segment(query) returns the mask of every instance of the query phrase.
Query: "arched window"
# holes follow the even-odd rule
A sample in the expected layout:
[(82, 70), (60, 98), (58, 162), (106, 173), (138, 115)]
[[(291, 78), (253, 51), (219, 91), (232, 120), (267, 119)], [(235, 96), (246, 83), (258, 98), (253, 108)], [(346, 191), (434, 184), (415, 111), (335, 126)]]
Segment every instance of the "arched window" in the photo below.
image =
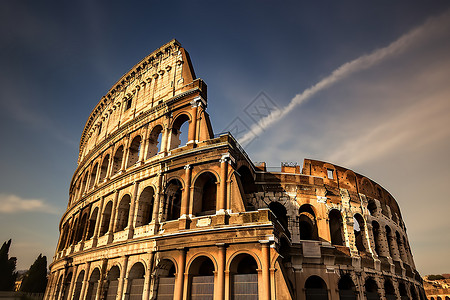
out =
[(213, 262), (207, 257), (203, 256), (195, 259), (192, 263), (189, 272), (189, 283), (190, 287), (189, 289), (190, 299), (213, 299), (214, 293), (214, 274), (215, 268)]
[(391, 230), (389, 226), (385, 226), (386, 237), (388, 245), (389, 252), (391, 259), (393, 256), (393, 252), (394, 254), (392, 242), (391, 237), (392, 239), (392, 234)]
[(403, 262), (403, 263), (408, 264), (408, 259), (406, 255), (405, 247), (404, 246), (403, 241), (398, 231), (396, 231), (395, 234), (397, 245), (401, 258)]
[(60, 299), (61, 295), (60, 295), (62, 287), (63, 281), (63, 275), (61, 275), (58, 280), (56, 288), (55, 299)]
[(82, 197), (82, 196), (86, 191), (87, 182), (88, 176), (88, 172), (86, 171), (84, 175), (81, 187), (80, 193), (80, 197)]
[(91, 173), (90, 181), (89, 185), (89, 189), (92, 189), (94, 187), (95, 183), (96, 176), (98, 167), (98, 163), (97, 162), (94, 166), (94, 167)]
[(395, 300), (397, 299), (395, 294), (395, 290), (393, 285), (391, 281), (387, 279), (385, 279), (384, 285), (385, 295), (386, 299), (389, 300)]
[(330, 211), (329, 216), (329, 226), (331, 238), (331, 243), (334, 245), (339, 245), (343, 246), (344, 245), (344, 241), (342, 227), (342, 217), (340, 211), (334, 209)]
[(166, 219), (167, 221), (174, 220), (178, 219), (180, 217), (181, 207), (182, 185), (180, 181), (176, 179), (172, 179), (168, 184), (166, 188), (165, 195), (167, 205), (166, 210)]
[(174, 121), (171, 132), (170, 143), (170, 150), (186, 145), (188, 136), (189, 127), (189, 123), (190, 121), (188, 116), (183, 114), (179, 116), (178, 116), (176, 120)]
[(231, 263), (230, 267), (231, 283), (231, 299), (236, 300), (240, 299), (253, 300), (258, 300), (258, 275), (257, 271), (258, 267), (257, 263), (254, 258), (250, 255), (246, 254), (240, 254), (235, 257)]
[(306, 300), (327, 300), (328, 298), (328, 293), (326, 284), (322, 278), (318, 276), (313, 275), (308, 278), (305, 283)]
[[(417, 300), (419, 299), (417, 295), (416, 291), (413, 285), (410, 286), (410, 291), (411, 299), (413, 300)], [(450, 300), (449, 298), (448, 300)]]
[(93, 237), (98, 213), (98, 207), (96, 207), (91, 215), (90, 219), (89, 220), (88, 229), (86, 239), (90, 239)]
[(63, 288), (62, 293), (63, 294), (61, 298), (64, 300), (66, 300), (68, 299), (69, 291), (69, 287), (70, 287), (73, 275), (73, 274), (71, 271), (66, 277)]
[(365, 282), (365, 288), (366, 296), (367, 300), (379, 300), (380, 298), (379, 294), (378, 293), (378, 286), (374, 279), (370, 278), (368, 278)]
[(278, 202), (271, 202), (269, 205), (269, 209), (273, 212), (277, 219), (280, 224), (281, 224), (288, 236), (290, 236), (290, 233), (288, 227), (288, 220), (287, 211), (285, 207), (285, 206)]
[(130, 146), (129, 148), (128, 159), (127, 168), (132, 166), (137, 163), (137, 162), (139, 159), (139, 155), (141, 147), (141, 138), (140, 136), (136, 136), (132, 141)]
[(148, 143), (148, 149), (146, 157), (146, 159), (152, 157), (157, 154), (161, 151), (161, 146), (162, 134), (161, 134), (163, 129), (161, 125), (156, 125), (152, 130), (149, 136)]
[(120, 146), (117, 150), (114, 156), (113, 160), (113, 164), (112, 175), (114, 175), (118, 173), (121, 169), (123, 158), (123, 146)]
[(379, 222), (373, 221), (372, 224), (372, 229), (374, 241), (375, 247), (375, 251), (378, 256), (380, 256), (380, 227), (378, 223)]
[(377, 206), (374, 200), (370, 200), (368, 201), (368, 205), (367, 207), (369, 211), (371, 216), (375, 216), (377, 212)]
[(108, 300), (115, 300), (117, 296), (119, 279), (120, 275), (120, 271), (118, 266), (113, 266), (110, 270), (107, 275), (106, 280), (106, 285), (105, 289), (106, 295), (105, 299)]
[(100, 170), (100, 173), (99, 182), (103, 182), (107, 175), (108, 168), (109, 164), (110, 155), (108, 153), (103, 160)]
[(134, 264), (129, 273), (128, 278), (129, 282), (128, 291), (129, 295), (129, 299), (142, 299), (142, 296), (144, 288), (144, 283), (145, 269), (142, 263), (139, 262)]
[(356, 288), (349, 274), (344, 274), (340, 279), (338, 283), (339, 295), (341, 300), (356, 300), (357, 298), (357, 293)]
[(401, 282), (399, 284), (399, 291), (401, 300), (407, 300), (409, 299), (405, 283)]
[(90, 277), (89, 282), (88, 288), (85, 300), (95, 300), (99, 282), (100, 278), (100, 272), (98, 268), (95, 268)]
[(217, 186), (217, 181), (216, 177), (213, 173), (209, 172), (204, 172), (197, 178), (194, 184), (193, 205), (193, 213), (196, 215), (208, 215), (215, 214), (216, 210)]
[(76, 232), (75, 243), (77, 243), (81, 241), (82, 240), (86, 230), (87, 222), (87, 217), (88, 217), (87, 213), (84, 213), (77, 227), (78, 227)]
[(366, 242), (365, 235), (365, 230), (364, 221), (363, 217), (359, 214), (355, 214), (353, 220), (354, 226), (353, 224), (354, 230), (356, 248), (361, 252), (366, 251), (365, 240)]
[(73, 294), (73, 300), (79, 300), (80, 298), (83, 282), (85, 274), (85, 272), (83, 269), (79, 274), (76, 281)]
[(105, 207), (103, 211), (102, 218), (102, 222), (99, 235), (102, 236), (108, 232), (110, 224), (110, 221), (112, 209), (112, 201), (109, 201)]
[(305, 204), (300, 207), (298, 220), (300, 235), (300, 240), (318, 240), (318, 232), (316, 218), (314, 211), (311, 205)]
[(150, 223), (152, 219), (153, 208), (154, 198), (154, 190), (153, 188), (149, 186), (144, 189), (140, 195), (138, 201), (138, 210), (136, 218), (136, 227), (146, 225)]
[(61, 234), (60, 245), (59, 243), (58, 251), (60, 251), (64, 249), (66, 244), (69, 232), (69, 224), (70, 223), (66, 222), (63, 227)]
[(175, 266), (172, 261), (167, 259), (163, 259), (158, 265), (155, 272), (155, 276), (157, 281), (157, 299), (173, 299), (174, 294), (175, 280)]
[(115, 228), (115, 232), (121, 231), (125, 229), (128, 225), (128, 221), (130, 209), (131, 198), (128, 194), (124, 196), (123, 196), (118, 206), (117, 210), (117, 214)]

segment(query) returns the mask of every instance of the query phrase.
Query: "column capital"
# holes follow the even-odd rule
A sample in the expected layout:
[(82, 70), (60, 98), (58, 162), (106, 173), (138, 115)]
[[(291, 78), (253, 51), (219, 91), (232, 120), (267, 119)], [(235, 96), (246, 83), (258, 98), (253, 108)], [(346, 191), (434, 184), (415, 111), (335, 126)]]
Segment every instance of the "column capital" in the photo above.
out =
[(192, 107), (198, 107), (203, 104), (205, 107), (206, 105), (206, 101), (200, 96), (198, 96), (194, 98), (190, 103)]
[(192, 165), (188, 164), (184, 166), (184, 168), (185, 170), (192, 169)]

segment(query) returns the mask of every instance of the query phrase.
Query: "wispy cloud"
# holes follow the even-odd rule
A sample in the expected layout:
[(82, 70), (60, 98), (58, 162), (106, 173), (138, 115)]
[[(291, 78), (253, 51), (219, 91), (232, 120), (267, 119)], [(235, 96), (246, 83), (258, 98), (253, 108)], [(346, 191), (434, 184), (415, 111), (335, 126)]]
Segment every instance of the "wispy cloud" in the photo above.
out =
[(57, 208), (47, 203), (41, 199), (25, 199), (13, 194), (0, 194), (0, 213), (4, 213), (8, 214), (26, 212), (40, 212), (52, 214), (60, 214)]
[(255, 134), (260, 135), (268, 126), (272, 125), (280, 120), (298, 106), (304, 103), (319, 92), (324, 90), (355, 73), (369, 68), (389, 58), (399, 54), (410, 48), (414, 44), (428, 37), (431, 33), (449, 25), (450, 11), (448, 11), (437, 17), (430, 18), (427, 22), (403, 35), (386, 47), (378, 49), (369, 54), (363, 55), (358, 58), (344, 64), (335, 70), (329, 75), (311, 87), (296, 95), (286, 106), (279, 110), (273, 112), (269, 115), (261, 119), (258, 123), (253, 125), (251, 132), (243, 136), (239, 141), (242, 144), (247, 143), (249, 139), (252, 139)]

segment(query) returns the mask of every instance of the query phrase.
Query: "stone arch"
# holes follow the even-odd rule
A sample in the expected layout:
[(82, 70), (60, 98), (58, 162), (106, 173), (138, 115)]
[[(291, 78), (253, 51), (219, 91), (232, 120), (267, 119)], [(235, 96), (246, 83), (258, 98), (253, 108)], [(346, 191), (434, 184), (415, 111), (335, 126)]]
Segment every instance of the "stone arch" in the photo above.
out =
[(66, 300), (68, 299), (70, 286), (72, 281), (73, 273), (72, 271), (69, 271), (67, 275), (64, 280), (64, 284), (62, 288), (62, 297), (60, 297), (61, 299)]
[(141, 299), (144, 289), (144, 285), (145, 267), (143, 263), (141, 262), (136, 262), (132, 267), (129, 272), (128, 275), (128, 280), (129, 284), (128, 289), (129, 298), (132, 299)]
[(384, 286), (385, 296), (387, 300), (396, 300), (397, 298), (395, 293), (395, 289), (390, 279), (385, 278), (384, 282)]
[(374, 188), (372, 182), (366, 177), (362, 177), (360, 183), (360, 187), (362, 190), (361, 192), (366, 195), (374, 196)]
[(61, 234), (60, 245), (59, 243), (58, 251), (60, 251), (64, 249), (66, 244), (70, 229), (70, 226), (68, 220), (63, 226)]
[(118, 265), (114, 265), (108, 272), (106, 278), (106, 286), (104, 287), (105, 291), (104, 299), (109, 300), (115, 300), (117, 295), (119, 282), (120, 274), (120, 269)]
[(80, 192), (80, 197), (84, 196), (83, 195), (87, 190), (88, 173), (88, 171), (85, 171), (84, 174), (82, 181)]
[(110, 220), (112, 212), (113, 202), (111, 201), (109, 201), (105, 206), (104, 210), (103, 208), (102, 218), (99, 236), (102, 236), (108, 232), (111, 220)]
[(409, 299), (407, 290), (406, 286), (404, 282), (400, 282), (398, 285), (398, 286), (400, 297), (401, 300), (405, 300)]
[(201, 296), (201, 299), (213, 299), (214, 293), (214, 273), (216, 272), (217, 268), (215, 264), (211, 258), (207, 255), (199, 255), (192, 259), (192, 260), (188, 267), (188, 275), (189, 273), (188, 282), (188, 293), (192, 299), (197, 299)]
[(330, 232), (331, 242), (333, 245), (337, 245), (344, 246), (344, 243), (343, 226), (342, 216), (340, 211), (336, 209), (331, 209), (329, 212), (328, 216), (329, 220), (329, 228)]
[(88, 300), (95, 300), (99, 283), (100, 277), (100, 271), (98, 267), (92, 271), (92, 272), (89, 278), (88, 285), (88, 287), (86, 297), (85, 299)]
[(278, 202), (272, 202), (269, 204), (269, 208), (273, 213), (276, 217), (279, 222), (285, 230), (285, 231), (289, 237), (290, 235), (288, 227), (288, 219), (287, 210), (285, 206)]
[(85, 275), (85, 270), (81, 270), (78, 275), (76, 280), (73, 295), (73, 300), (79, 300), (81, 295), (82, 287)]
[(60, 295), (63, 283), (63, 277), (65, 276), (61, 275), (60, 275), (58, 280), (57, 283), (56, 288), (55, 299), (60, 299)]
[(369, 277), (370, 278), (367, 278), (364, 285), (365, 291), (366, 296), (367, 300), (380, 300), (380, 297), (378, 291), (378, 286), (376, 282), (373, 278)]
[(368, 209), (371, 216), (375, 216), (377, 212), (377, 206), (375, 200), (371, 199), (368, 202), (367, 209)]
[[(231, 299), (243, 299), (254, 300), (258, 299), (258, 271), (260, 267), (258, 266), (258, 262), (253, 255), (245, 252), (241, 252), (239, 253), (235, 253), (233, 257), (230, 260), (229, 269), (230, 273), (230, 277)], [(239, 295), (239, 298), (236, 296)]]
[(116, 214), (117, 214), (114, 232), (122, 231), (123, 230), (128, 226), (128, 221), (130, 209), (131, 201), (131, 197), (129, 194), (125, 194), (120, 201), (117, 207)]
[(104, 158), (102, 162), (102, 164), (100, 168), (99, 182), (103, 182), (107, 175), (107, 173), (109, 165), (110, 158), (110, 154), (107, 154)]
[(358, 213), (354, 215), (353, 220), (354, 226), (353, 224), (354, 230), (355, 240), (355, 244), (358, 251), (362, 252), (366, 251), (366, 242), (367, 242), (365, 238), (365, 223), (364, 218)]
[(146, 156), (146, 160), (147, 159), (154, 156), (160, 152), (161, 151), (162, 141), (162, 137), (163, 127), (160, 125), (156, 125), (152, 130), (150, 134), (149, 133), (148, 144), (148, 148)]
[(115, 152), (113, 159), (112, 174), (113, 175), (117, 174), (121, 170), (124, 153), (124, 149), (123, 145), (120, 145)]
[(142, 191), (138, 199), (138, 210), (135, 223), (135, 227), (137, 227), (149, 224), (152, 220), (153, 208), (154, 198), (155, 192), (153, 187), (151, 186), (146, 186)]
[(142, 139), (140, 135), (138, 135), (134, 137), (128, 149), (128, 155), (127, 168), (128, 168), (134, 165), (138, 162), (141, 149), (141, 141)]
[(380, 226), (378, 222), (374, 221), (372, 223), (372, 228), (374, 242), (375, 248), (374, 250), (379, 257), (381, 255), (380, 248), (381, 247), (380, 242)]
[(346, 170), (344, 174), (346, 183), (347, 184), (349, 188), (357, 190), (357, 177), (355, 173), (351, 170)]
[(174, 178), (169, 181), (165, 189), (165, 199), (166, 203), (167, 203), (165, 207), (166, 211), (165, 216), (166, 214), (166, 221), (175, 220), (180, 217), (181, 210), (181, 206), (182, 192), (183, 186), (180, 180)]
[(349, 273), (344, 275), (342, 275), (338, 282), (339, 296), (341, 300), (356, 300), (358, 295), (356, 287)]
[[(191, 121), (191, 116), (184, 112), (179, 114), (175, 117), (171, 127), (170, 134), (170, 143), (169, 150), (170, 150), (183, 146), (187, 143), (187, 135)], [(183, 131), (180, 130), (183, 129)]]
[(394, 254), (394, 245), (392, 243), (392, 232), (391, 228), (387, 225), (385, 227), (386, 238), (389, 252), (390, 257), (392, 258)]
[(95, 164), (91, 172), (89, 185), (89, 189), (92, 189), (95, 185), (96, 182), (95, 181), (97, 175), (98, 169), (98, 163), (95, 163)]
[(81, 241), (82, 241), (86, 231), (88, 222), (88, 213), (86, 212), (84, 212), (79, 220), (79, 222), (76, 230), (76, 234), (74, 242), (75, 244)]
[(411, 285), (410, 288), (410, 295), (412, 300), (417, 300), (419, 299), (417, 295), (416, 288), (415, 290), (414, 285)]
[(206, 215), (215, 214), (217, 201), (217, 183), (218, 183), (216, 175), (209, 171), (205, 171), (198, 175), (194, 181), (193, 190), (193, 205), (192, 207), (194, 215)]
[(244, 204), (246, 211), (251, 211), (255, 210), (255, 206), (250, 202), (251, 195), (257, 191), (257, 187), (254, 180), (253, 174), (250, 169), (245, 165), (241, 165), (237, 170), (233, 172), (235, 175), (237, 185), (244, 202)]
[(318, 233), (318, 229), (317, 225), (316, 214), (313, 206), (309, 204), (303, 204), (299, 209), (298, 221), (300, 233), (300, 240), (319, 240)]
[(309, 277), (308, 278), (305, 282), (304, 289), (305, 287), (306, 300), (327, 300), (328, 298), (328, 291), (327, 286), (325, 282), (321, 277), (316, 275), (313, 275)]
[(89, 219), (87, 232), (86, 237), (87, 240), (92, 238), (94, 234), (95, 227), (98, 215), (99, 208), (97, 207), (96, 206), (91, 215)]
[(154, 286), (157, 290), (153, 293), (157, 295), (157, 299), (173, 299), (174, 294), (175, 280), (175, 275), (177, 271), (175, 261), (170, 258), (162, 258), (155, 269), (154, 274), (153, 274), (156, 282)]

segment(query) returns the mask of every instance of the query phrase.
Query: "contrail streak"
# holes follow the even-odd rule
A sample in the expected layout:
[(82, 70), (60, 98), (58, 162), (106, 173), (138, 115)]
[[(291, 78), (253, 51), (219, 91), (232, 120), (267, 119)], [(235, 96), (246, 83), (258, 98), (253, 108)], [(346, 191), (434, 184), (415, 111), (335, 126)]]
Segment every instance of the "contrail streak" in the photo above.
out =
[(448, 10), (447, 12), (437, 17), (431, 18), (422, 25), (413, 29), (396, 40), (387, 46), (376, 50), (369, 54), (364, 55), (342, 65), (326, 77), (314, 85), (308, 88), (301, 93), (292, 98), (289, 104), (279, 110), (274, 111), (267, 116), (260, 119), (257, 123), (252, 126), (251, 131), (245, 134), (238, 142), (243, 145), (256, 135), (260, 135), (264, 129), (278, 121), (299, 105), (303, 104), (307, 100), (319, 92), (326, 89), (341, 80), (356, 72), (366, 69), (392, 56), (400, 53), (405, 50), (418, 39), (427, 37), (427, 33), (431, 30), (436, 30), (442, 27), (441, 21), (447, 21), (450, 14)]

